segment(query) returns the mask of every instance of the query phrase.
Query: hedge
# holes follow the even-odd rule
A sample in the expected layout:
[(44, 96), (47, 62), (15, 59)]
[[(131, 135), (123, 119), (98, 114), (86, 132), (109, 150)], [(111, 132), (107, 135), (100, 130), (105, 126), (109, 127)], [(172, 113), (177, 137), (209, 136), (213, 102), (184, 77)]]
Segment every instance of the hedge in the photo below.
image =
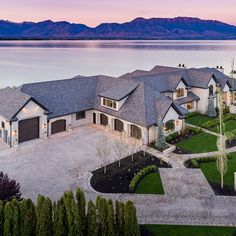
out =
[[(36, 236), (101, 236), (141, 236), (136, 214), (136, 209), (133, 203), (129, 201), (125, 203), (116, 201), (115, 208), (112, 199), (108, 201), (102, 197), (98, 197), (96, 206), (91, 200), (86, 204), (83, 192), (79, 189), (74, 197), (73, 191), (68, 191), (57, 201), (53, 203), (50, 198), (39, 195), (37, 201), (36, 205), (29, 199), (21, 201), (16, 199), (6, 202), (0, 201), (0, 236)], [(87, 205), (87, 211), (85, 211), (85, 206)]]
[(200, 113), (198, 112), (191, 112), (186, 114), (186, 118), (194, 117), (195, 116), (200, 115)]
[[(204, 163), (212, 162), (216, 162), (217, 158), (218, 157), (208, 157), (204, 158), (198, 158), (190, 159), (186, 161), (184, 162), (186, 163), (184, 163), (186, 167), (191, 168), (199, 168), (199, 164)], [(228, 159), (231, 159), (231, 157), (232, 156), (228, 155)]]
[(203, 132), (201, 128), (197, 127), (186, 127), (188, 128), (184, 128), (186, 129), (180, 132), (175, 132), (171, 134), (166, 137), (166, 142), (174, 142), (178, 140), (176, 139), (181, 139), (186, 136), (189, 136), (190, 134), (195, 135)]
[(131, 181), (129, 186), (129, 190), (132, 192), (134, 192), (136, 188), (136, 187), (140, 180), (144, 178), (144, 177), (150, 173), (155, 172), (157, 171), (157, 167), (155, 165), (151, 165), (149, 166), (148, 166), (139, 171), (136, 175), (135, 173), (134, 176)]

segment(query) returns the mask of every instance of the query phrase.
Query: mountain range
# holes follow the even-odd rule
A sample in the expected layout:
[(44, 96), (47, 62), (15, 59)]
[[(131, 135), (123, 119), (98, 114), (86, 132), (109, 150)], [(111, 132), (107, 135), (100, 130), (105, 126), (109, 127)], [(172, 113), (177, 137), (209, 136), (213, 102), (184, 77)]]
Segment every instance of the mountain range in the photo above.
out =
[(223, 40), (236, 39), (236, 26), (227, 24), (216, 20), (203, 20), (198, 18), (186, 17), (178, 17), (174, 18), (150, 18), (152, 19), (137, 18), (129, 22), (123, 23), (103, 23), (94, 28), (81, 24), (70, 23), (65, 21), (55, 22), (49, 20), (36, 23), (32, 22), (27, 22), (17, 23), (8, 21), (0, 20), (0, 39), (4, 40), (9, 39), (142, 39), (175, 40)]

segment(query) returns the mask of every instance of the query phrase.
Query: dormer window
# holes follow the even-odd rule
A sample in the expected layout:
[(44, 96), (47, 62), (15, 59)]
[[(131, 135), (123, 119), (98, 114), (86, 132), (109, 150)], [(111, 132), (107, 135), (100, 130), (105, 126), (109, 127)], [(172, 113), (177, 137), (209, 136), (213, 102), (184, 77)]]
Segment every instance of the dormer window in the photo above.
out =
[(178, 88), (176, 92), (176, 94), (177, 98), (185, 96), (184, 95), (184, 88)]
[(110, 108), (116, 110), (118, 109), (118, 106), (117, 101), (111, 100), (112, 99), (102, 98), (102, 106)]

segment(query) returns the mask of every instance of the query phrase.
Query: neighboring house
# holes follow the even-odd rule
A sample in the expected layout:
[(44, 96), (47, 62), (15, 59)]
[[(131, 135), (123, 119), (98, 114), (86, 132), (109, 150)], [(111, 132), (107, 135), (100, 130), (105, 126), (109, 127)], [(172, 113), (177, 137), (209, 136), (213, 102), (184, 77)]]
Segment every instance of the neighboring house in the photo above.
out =
[(46, 138), (51, 135), (65, 131), (69, 131), (76, 127), (87, 124), (94, 124), (106, 126), (108, 129), (120, 132), (124, 132), (129, 137), (133, 137), (141, 140), (145, 144), (156, 141), (157, 125), (159, 119), (163, 121), (166, 135), (169, 133), (179, 131), (184, 128), (184, 116), (189, 112), (195, 111), (206, 112), (209, 96), (215, 96), (217, 85), (224, 91), (226, 104), (230, 106), (232, 97), (230, 91), (233, 87), (229, 78), (222, 73), (214, 69), (205, 68), (201, 69), (188, 69), (169, 67), (156, 66), (150, 71), (137, 71), (126, 74), (118, 78), (103, 76), (96, 76), (88, 77), (78, 76), (72, 79), (26, 84), (18, 88), (7, 88), (0, 91), (0, 98), (2, 102), (0, 105), (0, 134), (3, 140), (11, 147), (17, 147), (19, 143), (38, 138)]

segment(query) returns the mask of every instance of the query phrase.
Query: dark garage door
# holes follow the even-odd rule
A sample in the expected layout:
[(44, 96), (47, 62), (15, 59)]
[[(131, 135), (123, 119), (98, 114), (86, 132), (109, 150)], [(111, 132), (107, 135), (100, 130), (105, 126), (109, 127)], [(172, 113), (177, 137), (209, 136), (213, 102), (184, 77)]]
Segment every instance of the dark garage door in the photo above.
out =
[(101, 115), (100, 117), (101, 121), (101, 125), (107, 126), (108, 124), (108, 117), (106, 115), (102, 114)]
[(118, 119), (115, 119), (115, 125), (114, 129), (121, 132), (124, 131), (124, 126), (123, 122)]
[(55, 134), (61, 132), (66, 131), (66, 120), (58, 120), (54, 122), (51, 124), (51, 134)]
[(19, 143), (30, 140), (39, 138), (39, 117), (35, 117), (37, 118), (28, 119), (19, 121)]

